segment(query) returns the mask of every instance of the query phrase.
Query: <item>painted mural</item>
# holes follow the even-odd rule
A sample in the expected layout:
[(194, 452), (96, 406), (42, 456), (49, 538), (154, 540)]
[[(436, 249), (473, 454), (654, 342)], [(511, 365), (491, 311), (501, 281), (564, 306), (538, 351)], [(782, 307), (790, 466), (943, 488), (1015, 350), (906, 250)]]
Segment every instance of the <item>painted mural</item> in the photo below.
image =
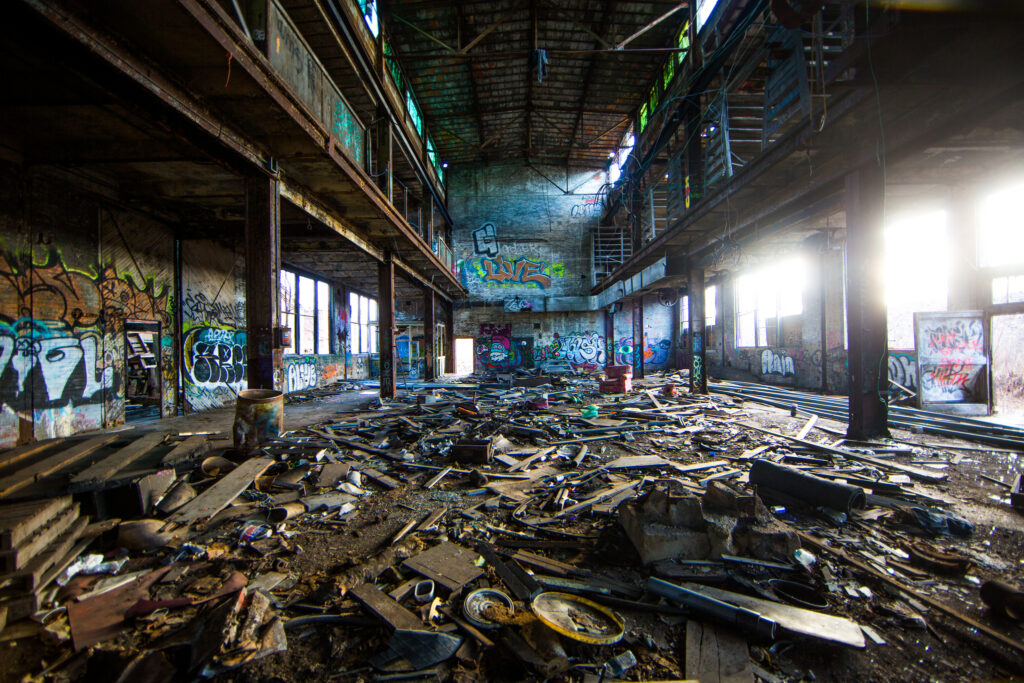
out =
[(240, 277), (241, 259), (235, 252), (208, 240), (189, 240), (182, 244), (182, 330), (183, 388), (187, 408), (192, 411), (206, 410), (233, 403), (239, 391), (247, 388), (247, 337), (245, 329), (244, 279)]
[[(552, 285), (553, 278), (566, 276), (564, 263), (552, 263), (539, 258), (524, 255), (510, 256), (501, 254), (495, 224), (488, 221), (471, 233), (474, 254), (474, 258), (459, 261), (458, 267), (463, 285), (469, 287), (469, 279), (474, 278), (487, 287), (546, 289)], [(529, 309), (508, 309), (510, 310), (532, 310), (532, 303)]]
[(0, 411), (0, 444), (11, 445), (19, 439), (64, 436), (80, 431), (120, 423), (124, 414), (124, 397), (121, 383), (124, 358), (124, 323), (128, 318), (160, 321), (163, 330), (170, 332), (172, 298), (169, 289), (148, 278), (141, 286), (136, 278), (118, 273), (114, 266), (71, 267), (54, 248), (34, 256), (29, 252), (0, 254)]
[(555, 333), (552, 342), (545, 344), (536, 344), (533, 349), (533, 360), (537, 363), (550, 360), (563, 360), (569, 363), (574, 369), (589, 372), (600, 372), (606, 363), (606, 347), (605, 338), (595, 332), (587, 332), (579, 334), (572, 333), (563, 335)]
[[(647, 342), (642, 351), (643, 363), (645, 368), (659, 369), (668, 367), (671, 354), (671, 340), (666, 338), (655, 341), (644, 340)], [(615, 360), (616, 364), (633, 366), (635, 350), (632, 337), (620, 337), (615, 344)]]

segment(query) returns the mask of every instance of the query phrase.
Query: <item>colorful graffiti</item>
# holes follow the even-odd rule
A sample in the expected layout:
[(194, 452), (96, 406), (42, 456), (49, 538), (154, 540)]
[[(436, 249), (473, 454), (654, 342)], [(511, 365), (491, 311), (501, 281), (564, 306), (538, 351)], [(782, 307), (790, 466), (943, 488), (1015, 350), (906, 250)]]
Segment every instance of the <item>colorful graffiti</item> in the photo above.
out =
[(477, 339), (476, 350), (476, 359), (478, 368), (501, 371), (508, 371), (522, 366), (526, 357), (522, 351), (527, 345), (523, 339), (516, 339), (503, 335), (496, 334)]
[(925, 342), (927, 350), (929, 356), (938, 355), (945, 358), (984, 359), (984, 340), (983, 325), (981, 320), (968, 320), (929, 321), (922, 326), (921, 337)]
[(794, 376), (796, 371), (795, 362), (792, 356), (782, 350), (765, 349), (761, 355), (761, 375), (777, 375), (785, 377)]
[[(124, 397), (120, 393), (120, 373), (123, 365), (124, 323), (128, 318), (158, 321), (169, 333), (172, 303), (168, 287), (159, 288), (151, 277), (140, 287), (133, 277), (119, 276), (114, 267), (69, 268), (58, 251), (50, 250), (39, 260), (29, 253), (0, 255), (0, 396), (3, 412), (16, 415), (19, 421), (31, 423), (35, 437), (65, 436), (81, 430), (117, 423), (123, 418)], [(8, 442), (12, 435), (6, 432), (1, 439)]]
[(246, 331), (207, 325), (197, 325), (187, 330), (183, 342), (183, 351), (185, 378), (185, 394), (192, 410), (202, 410), (218, 407), (234, 399), (239, 390), (246, 388), (247, 354)]
[[(659, 340), (650, 342), (642, 349), (641, 356), (644, 367), (657, 368), (665, 367), (670, 362), (671, 348), (671, 339), (664, 338)], [(615, 343), (615, 360), (617, 364), (634, 366), (636, 361), (635, 357), (638, 351), (634, 346), (632, 337), (622, 337)]]
[(581, 334), (569, 334), (562, 336), (556, 333), (551, 343), (537, 346), (533, 348), (533, 358), (535, 362), (541, 362), (549, 360), (563, 360), (567, 362), (575, 369), (591, 372), (598, 372), (606, 363), (605, 338), (593, 332), (586, 332)]
[(511, 299), (505, 300), (504, 305), (504, 310), (508, 312), (513, 312), (534, 311), (539, 309), (539, 307), (535, 302), (516, 296)]
[(972, 380), (978, 376), (978, 367), (961, 364), (949, 364), (947, 365), (930, 366), (922, 368), (921, 377), (921, 383), (925, 398), (929, 401), (961, 402), (971, 400), (973, 393)]
[(519, 285), (528, 286), (544, 289), (551, 285), (553, 274), (564, 274), (564, 267), (559, 271), (550, 264), (541, 260), (535, 260), (525, 257), (509, 259), (499, 255), (492, 259), (480, 259), (474, 262), (474, 267), (480, 279), (488, 285), (503, 286)]
[(582, 203), (572, 205), (570, 209), (570, 217), (600, 217), (603, 211), (603, 202), (597, 197), (585, 199)]

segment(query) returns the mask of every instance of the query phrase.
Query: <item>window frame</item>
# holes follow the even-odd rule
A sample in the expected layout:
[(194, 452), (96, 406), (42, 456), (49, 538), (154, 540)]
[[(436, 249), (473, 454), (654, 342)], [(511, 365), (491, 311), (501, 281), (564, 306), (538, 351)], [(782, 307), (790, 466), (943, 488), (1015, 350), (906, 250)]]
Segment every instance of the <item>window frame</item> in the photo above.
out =
[(358, 291), (350, 289), (348, 293), (349, 298), (346, 304), (349, 309), (349, 347), (352, 354), (364, 354), (371, 355), (378, 353), (379, 307), (377, 298), (365, 295)]
[[(292, 305), (293, 326), (291, 330), (291, 345), (283, 350), (284, 355), (330, 355), (334, 352), (332, 345), (334, 319), (330, 313), (334, 305), (333, 285), (330, 281), (304, 270), (281, 267), (278, 272), (279, 287), (283, 275), (290, 275), (295, 283)], [(313, 323), (313, 353), (301, 353), (302, 316), (301, 309), (301, 288), (299, 284), (301, 277), (313, 281), (312, 319)], [(326, 337), (326, 350), (321, 350), (321, 313), (321, 282), (325, 287), (327, 296), (326, 309), (327, 332)], [(285, 300), (279, 291), (279, 302), (284, 304)]]

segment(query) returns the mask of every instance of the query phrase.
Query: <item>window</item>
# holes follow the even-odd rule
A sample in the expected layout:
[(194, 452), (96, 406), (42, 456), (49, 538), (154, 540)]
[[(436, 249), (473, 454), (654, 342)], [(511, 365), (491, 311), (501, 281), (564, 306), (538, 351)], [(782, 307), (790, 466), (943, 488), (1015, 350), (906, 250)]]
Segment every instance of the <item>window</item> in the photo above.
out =
[(406, 108), (409, 116), (417, 132), (421, 135), (423, 134), (423, 122), (419, 111), (414, 99), (411, 91), (406, 91)]
[(806, 264), (802, 258), (794, 257), (765, 268), (737, 277), (735, 284), (736, 308), (736, 345), (740, 347), (773, 346), (781, 344), (781, 322), (784, 317), (801, 314), (803, 294), (806, 282)]
[(718, 0), (700, 0), (696, 12), (696, 25), (697, 31), (700, 31), (703, 26), (710, 17), (717, 4)]
[(289, 345), (284, 350), (285, 354), (295, 354), (295, 344), (294, 333), (296, 329), (296, 303), (297, 299), (296, 284), (296, 274), (282, 269), (279, 273), (279, 293), (280, 301), (279, 306), (282, 326), (292, 330), (293, 335)]
[(705, 326), (712, 326), (716, 323), (717, 311), (716, 305), (717, 301), (717, 287), (713, 285), (707, 287), (705, 291)]
[(1018, 275), (1016, 276), (1006, 276), (996, 277), (992, 279), (992, 304), (1001, 304), (1014, 303), (1024, 301), (1024, 276)]
[(689, 34), (690, 28), (690, 22), (688, 19), (682, 27), (677, 37), (677, 47), (681, 50), (675, 54), (676, 65), (682, 65), (686, 58), (690, 45), (690, 38)]
[(641, 133), (645, 128), (647, 123), (648, 113), (648, 106), (647, 101), (640, 105), (638, 126)]
[(376, 37), (379, 31), (379, 26), (376, 5), (376, 0), (359, 0), (359, 6), (365, 22), (372, 35)]
[(1024, 183), (1019, 183), (991, 194), (981, 202), (978, 217), (979, 221), (978, 240), (979, 262), (982, 267), (997, 267), (1024, 264), (1024, 215), (1020, 210), (1020, 198), (1024, 192)]
[(681, 328), (684, 334), (689, 330), (689, 305), (688, 296), (684, 295), (680, 301), (680, 310)]
[(279, 288), (281, 319), (282, 325), (291, 329), (291, 344), (283, 350), (285, 354), (330, 354), (330, 326), (331, 288), (329, 283), (315, 278), (304, 276), (282, 269), (279, 273)]
[(673, 79), (675, 72), (676, 61), (670, 58), (666, 62), (663, 71), (663, 87), (666, 92), (668, 91), (670, 84)]
[(350, 344), (352, 353), (377, 353), (377, 326), (378, 316), (377, 301), (350, 291), (349, 296)]
[(943, 210), (932, 210), (898, 216), (885, 227), (885, 263), (886, 303), (888, 311), (888, 344), (891, 349), (914, 349), (913, 318), (914, 312), (945, 311), (948, 306), (948, 281), (951, 259), (948, 238), (948, 214)]

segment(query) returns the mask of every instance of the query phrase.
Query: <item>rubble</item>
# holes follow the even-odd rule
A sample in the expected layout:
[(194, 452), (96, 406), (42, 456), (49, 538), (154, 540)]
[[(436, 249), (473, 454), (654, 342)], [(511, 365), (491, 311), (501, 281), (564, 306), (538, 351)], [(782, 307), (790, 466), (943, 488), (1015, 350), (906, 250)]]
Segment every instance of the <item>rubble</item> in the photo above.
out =
[[(254, 678), (326, 676), (327, 669), (352, 677), (429, 675), (439, 679), (676, 680), (728, 665), (744, 680), (796, 680), (800, 652), (768, 657), (793, 640), (872, 654), (870, 662), (919, 657), (919, 646), (900, 637), (900, 629), (914, 628), (950, 659), (963, 642), (990, 654), (989, 673), (1012, 672), (1024, 652), (1018, 618), (1020, 564), (1001, 547), (982, 546), (951, 490), (963, 460), (938, 446), (837, 443), (827, 423), (678, 391), (680, 375), (638, 381), (635, 392), (601, 394), (597, 380), (559, 372), (532, 384), (516, 374), (495, 382), (423, 384), (388, 404), (353, 393), (343, 412), (263, 439), (246, 455), (217, 434), (119, 433), (53, 443), (16, 459), (31, 476), (5, 469), (0, 479), (16, 483), (0, 495), (0, 560), (5, 563), (0, 609), (7, 612), (0, 638), (87, 658), (62, 660), (69, 680), (108, 661), (122, 679), (211, 676), (244, 666)], [(58, 587), (54, 580), (68, 567), (101, 567), (112, 574), (76, 574)], [(67, 450), (79, 455), (65, 465), (54, 464)], [(622, 380), (626, 372), (612, 367), (608, 377)]]

